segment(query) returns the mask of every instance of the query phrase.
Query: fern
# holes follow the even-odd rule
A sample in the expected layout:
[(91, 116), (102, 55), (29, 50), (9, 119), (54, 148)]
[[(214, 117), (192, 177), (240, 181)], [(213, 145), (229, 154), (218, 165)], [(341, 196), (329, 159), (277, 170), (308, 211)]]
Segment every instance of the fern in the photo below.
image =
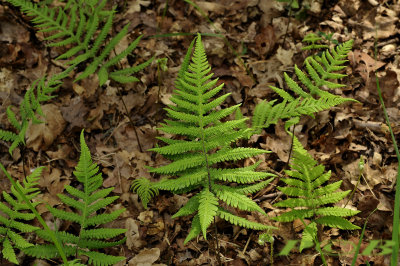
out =
[(71, 67), (66, 70), (49, 78), (43, 77), (37, 80), (31, 85), (29, 90), (25, 94), (23, 99), (20, 104), (18, 116), (13, 110), (13, 106), (9, 106), (6, 112), (8, 120), (15, 129), (16, 133), (6, 130), (0, 130), (0, 139), (11, 142), (9, 149), (10, 155), (16, 147), (21, 144), (25, 144), (25, 135), (30, 120), (34, 123), (39, 123), (43, 122), (37, 117), (39, 115), (44, 116), (40, 107), (42, 102), (47, 101), (56, 96), (50, 95), (62, 84), (61, 80), (67, 76), (72, 69)]
[(128, 33), (129, 24), (125, 25), (121, 31), (107, 42), (102, 50), (101, 49), (112, 27), (115, 10), (104, 10), (107, 1), (99, 0), (95, 1), (69, 0), (64, 7), (50, 8), (47, 5), (41, 6), (26, 0), (6, 0), (10, 3), (18, 7), (29, 16), (33, 17), (32, 21), (40, 31), (50, 35), (44, 39), (50, 41), (49, 46), (65, 47), (68, 46), (68, 50), (56, 58), (59, 59), (69, 60), (68, 64), (74, 67), (83, 62), (92, 61), (78, 77), (75, 81), (83, 79), (96, 72), (99, 78), (100, 85), (102, 85), (109, 79), (122, 83), (135, 82), (139, 80), (131, 74), (136, 73), (151, 63), (153, 58), (139, 65), (121, 70), (112, 70), (116, 65), (136, 48), (142, 36), (140, 36), (135, 40), (124, 50), (120, 53), (114, 56), (110, 56), (112, 51), (116, 46)]
[[(29, 224), (35, 217), (27, 204), (17, 191), (14, 186), (11, 186), (11, 195), (4, 191), (3, 192), (3, 197), (6, 203), (0, 202), (0, 244), (2, 244), (2, 253), (4, 258), (15, 264), (19, 264), (16, 256), (15, 249), (23, 250), (34, 245), (25, 240), (20, 234), (34, 232), (40, 228)], [(35, 198), (39, 193), (37, 186), (43, 167), (35, 169), (32, 174), (26, 177), (22, 185), (18, 182), (16, 183), (19, 188), (24, 194), (29, 201)], [(40, 203), (36, 202), (31, 204), (35, 207)]]
[(343, 180), (323, 186), (330, 178), (331, 172), (324, 172), (324, 166), (318, 164), (307, 152), (298, 140), (294, 135), (293, 152), (293, 157), (290, 170), (285, 171), (291, 177), (280, 179), (288, 186), (284, 187), (276, 187), (290, 198), (281, 201), (275, 204), (276, 207), (282, 207), (291, 208), (291, 210), (277, 217), (271, 218), (285, 223), (298, 219), (310, 219), (311, 223), (307, 225), (303, 233), (299, 251), (309, 246), (317, 236), (317, 224), (348, 230), (361, 229), (357, 226), (352, 224), (343, 217), (353, 216), (360, 212), (359, 211), (338, 207), (327, 207), (326, 204), (333, 204), (338, 202), (347, 196), (350, 190), (342, 192), (335, 192), (340, 186)]
[(328, 46), (324, 44), (319, 44), (319, 43), (322, 39), (321, 37), (313, 33), (309, 33), (303, 38), (303, 42), (307, 42), (308, 44), (307, 46), (303, 47), (302, 46), (302, 50), (313, 50), (317, 49), (328, 48)]
[[(165, 178), (155, 184), (143, 179), (135, 180), (133, 188), (139, 195), (146, 207), (150, 197), (160, 190), (168, 190), (174, 193), (188, 192), (197, 189), (201, 190), (194, 196), (173, 216), (174, 218), (195, 214), (192, 223), (192, 228), (185, 240), (185, 243), (196, 237), (201, 233), (206, 238), (207, 229), (217, 215), (231, 223), (245, 227), (260, 230), (272, 228), (262, 224), (256, 223), (230, 213), (226, 208), (234, 208), (246, 211), (255, 211), (265, 214), (264, 210), (245, 195), (265, 188), (272, 180), (274, 175), (267, 173), (253, 171), (259, 163), (245, 168), (223, 169), (214, 166), (218, 163), (239, 160), (267, 152), (263, 150), (251, 148), (231, 147), (237, 140), (245, 137), (250, 129), (239, 128), (246, 119), (227, 121), (221, 121), (237, 110), (238, 105), (223, 109), (219, 108), (221, 103), (230, 95), (226, 94), (213, 99), (223, 88), (223, 84), (217, 86), (218, 79), (212, 80), (211, 68), (208, 64), (200, 35), (192, 42), (184, 59), (176, 81), (176, 89), (171, 99), (174, 104), (165, 109), (171, 119), (166, 121), (159, 130), (186, 137), (186, 139), (175, 140), (158, 138), (167, 145), (150, 149), (172, 159), (170, 164), (156, 168), (149, 168), (150, 172), (177, 177), (175, 178)], [(228, 185), (232, 182), (247, 184), (241, 187), (232, 187)], [(221, 207), (222, 202), (227, 206)], [(189, 61), (192, 54), (192, 62)]]
[[(88, 257), (90, 263), (94, 265), (112, 265), (126, 258), (103, 254), (103, 253), (97, 250), (122, 244), (125, 240), (125, 238), (115, 241), (104, 241), (125, 233), (126, 229), (98, 228), (101, 225), (113, 221), (126, 210), (124, 208), (108, 213), (97, 213), (102, 209), (116, 200), (119, 196), (108, 196), (114, 188), (100, 189), (103, 181), (101, 173), (98, 173), (98, 166), (92, 162), (89, 150), (85, 142), (83, 132), (83, 130), (80, 137), (81, 149), (81, 154), (78, 164), (75, 169), (74, 174), (77, 179), (83, 186), (83, 190), (79, 190), (71, 186), (64, 186), (69, 195), (61, 194), (57, 195), (65, 205), (76, 210), (75, 212), (62, 210), (51, 207), (48, 207), (53, 216), (61, 220), (64, 220), (78, 224), (80, 229), (77, 235), (70, 232), (60, 231), (56, 231), (57, 238), (64, 244), (64, 250), (67, 256), (84, 255)], [(24, 249), (26, 254), (36, 257), (49, 259), (59, 257), (58, 249), (52, 244), (38, 245)], [(52, 241), (49, 233), (44, 230), (38, 230), (36, 233), (42, 238), (48, 241)]]
[[(314, 113), (333, 107), (348, 101), (354, 101), (353, 99), (345, 98), (334, 95), (322, 89), (323, 87), (332, 88), (338, 88), (345, 85), (331, 81), (345, 77), (347, 75), (335, 73), (345, 68), (344, 63), (348, 60), (345, 60), (354, 42), (350, 40), (338, 46), (334, 49), (324, 51), (321, 56), (307, 57), (305, 60), (306, 73), (295, 65), (295, 74), (298, 80), (297, 82), (286, 73), (284, 73), (285, 82), (288, 87), (294, 94), (298, 95), (297, 98), (284, 90), (276, 87), (270, 86), (283, 100), (280, 104), (275, 100), (268, 102), (264, 100), (255, 107), (252, 123), (252, 130), (248, 137), (255, 133), (257, 134), (261, 133), (262, 128), (268, 128), (270, 125), (275, 124), (281, 119), (286, 119), (306, 115), (313, 116)], [(307, 49), (322, 48), (326, 46), (314, 44), (321, 39), (315, 35), (307, 35), (304, 40), (312, 43)]]

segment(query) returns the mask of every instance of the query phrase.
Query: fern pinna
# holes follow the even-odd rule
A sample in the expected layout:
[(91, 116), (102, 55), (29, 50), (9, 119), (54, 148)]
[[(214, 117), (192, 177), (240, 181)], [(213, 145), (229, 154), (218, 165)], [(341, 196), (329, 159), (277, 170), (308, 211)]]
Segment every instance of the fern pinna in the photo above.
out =
[[(295, 97), (284, 90), (273, 86), (271, 87), (284, 101), (277, 103), (277, 100), (267, 101), (263, 101), (256, 106), (253, 117), (252, 122), (253, 133), (260, 133), (263, 128), (268, 128), (270, 125), (275, 124), (281, 119), (288, 119), (305, 115), (313, 116), (314, 113), (325, 110), (348, 101), (355, 101), (355, 100), (338, 96), (323, 90), (324, 87), (329, 88), (339, 88), (345, 85), (333, 81), (347, 76), (336, 72), (345, 68), (344, 63), (348, 61), (345, 59), (352, 47), (353, 41), (351, 40), (337, 46), (335, 49), (324, 51), (321, 56), (310, 56), (306, 58), (304, 63), (307, 71), (302, 71), (296, 64), (294, 70), (298, 81), (293, 80), (287, 73), (284, 73), (285, 82), (288, 88), (298, 96)], [(308, 41), (312, 37), (304, 39)], [(313, 43), (316, 48), (320, 47)], [(317, 40), (311, 39), (315, 42)]]
[(317, 163), (303, 147), (297, 138), (294, 135), (293, 150), (293, 157), (290, 165), (291, 169), (284, 171), (291, 177), (280, 179), (288, 185), (284, 187), (276, 187), (290, 198), (281, 201), (275, 204), (276, 207), (282, 207), (291, 208), (291, 210), (271, 219), (283, 222), (289, 222), (300, 218), (304, 224), (304, 219), (310, 219), (311, 222), (306, 227), (303, 232), (300, 247), (300, 253), (303, 249), (312, 245), (317, 238), (317, 225), (323, 225), (346, 230), (360, 229), (361, 228), (351, 223), (343, 217), (356, 215), (360, 211), (339, 207), (327, 207), (326, 204), (335, 204), (347, 196), (351, 191), (334, 192), (340, 188), (342, 180), (323, 186), (325, 182), (329, 181), (332, 171), (324, 172), (324, 165), (317, 165)]
[[(2, 193), (5, 202), (0, 202), (0, 246), (2, 246), (1, 251), (4, 258), (15, 264), (19, 264), (16, 256), (15, 249), (23, 250), (34, 245), (30, 243), (22, 236), (19, 234), (33, 232), (39, 229), (39, 228), (30, 224), (31, 221), (35, 218), (35, 214), (32, 213), (29, 206), (17, 191), (15, 187), (11, 185), (11, 194), (4, 191)], [(32, 201), (40, 192), (38, 188), (37, 189), (38, 181), (42, 173), (43, 167), (39, 167), (34, 170), (31, 175), (27, 176), (23, 181), (23, 185), (16, 181), (16, 184), (25, 196), (27, 200)], [(36, 202), (31, 204), (35, 207), (40, 203)]]
[(116, 46), (127, 34), (129, 30), (129, 24), (125, 25), (120, 32), (110, 39), (103, 49), (101, 49), (108, 35), (112, 28), (115, 10), (105, 10), (107, 0), (68, 0), (64, 7), (52, 8), (45, 4), (41, 6), (26, 0), (6, 0), (20, 9), (29, 16), (33, 17), (32, 21), (40, 31), (50, 35), (44, 39), (50, 41), (49, 46), (66, 47), (69, 49), (55, 59), (59, 59), (70, 60), (66, 63), (73, 67), (84, 62), (90, 61), (90, 63), (81, 74), (77, 77), (75, 81), (85, 78), (92, 74), (97, 73), (100, 85), (102, 85), (109, 79), (122, 83), (135, 82), (139, 80), (131, 74), (136, 73), (151, 63), (153, 58), (139, 65), (119, 70), (114, 70), (113, 67), (130, 54), (137, 46), (142, 36), (140, 36), (136, 39), (124, 50), (118, 54), (110, 58), (110, 54)]
[[(101, 209), (106, 207), (120, 197), (116, 196), (108, 196), (114, 188), (110, 188), (99, 190), (103, 182), (102, 174), (98, 172), (98, 166), (92, 161), (89, 149), (85, 143), (83, 130), (80, 137), (81, 148), (81, 152), (78, 164), (75, 169), (74, 174), (83, 187), (83, 191), (68, 185), (64, 188), (70, 195), (60, 194), (58, 196), (65, 205), (75, 210), (76, 212), (60, 210), (49, 206), (49, 211), (58, 219), (76, 223), (80, 229), (75, 233), (63, 231), (56, 231), (57, 238), (64, 244), (64, 250), (67, 256), (88, 256), (88, 264), (99, 265), (113, 265), (120, 261), (125, 259), (125, 257), (107, 255), (97, 250), (124, 244), (125, 238), (114, 241), (104, 241), (118, 236), (125, 233), (127, 229), (101, 228), (96, 227), (113, 221), (126, 210), (124, 208), (116, 210), (110, 213), (99, 213)], [(50, 259), (59, 257), (58, 251), (53, 244), (46, 244), (44, 245), (37, 245), (24, 250), (26, 254), (36, 257)], [(49, 234), (44, 230), (39, 230), (35, 232), (42, 238), (48, 241), (52, 241)]]
[[(145, 206), (151, 196), (161, 190), (168, 190), (178, 194), (195, 190), (199, 191), (173, 216), (175, 218), (194, 214), (191, 230), (186, 238), (185, 243), (202, 233), (206, 240), (206, 230), (217, 216), (233, 224), (257, 230), (265, 230), (271, 227), (245, 219), (232, 213), (229, 209), (234, 208), (246, 211), (255, 211), (265, 214), (264, 210), (245, 195), (261, 189), (271, 182), (272, 178), (263, 180), (274, 175), (267, 173), (254, 171), (258, 164), (242, 168), (222, 169), (214, 166), (218, 163), (238, 160), (265, 153), (266, 151), (253, 148), (231, 147), (231, 144), (242, 138), (248, 133), (249, 129), (241, 129), (240, 126), (246, 119), (235, 120), (223, 122), (222, 120), (234, 112), (239, 105), (221, 109), (220, 105), (230, 94), (225, 94), (214, 99), (211, 99), (222, 90), (223, 84), (216, 86), (218, 79), (212, 79), (211, 68), (208, 63), (200, 35), (198, 35), (189, 48), (176, 81), (176, 89), (171, 99), (174, 104), (165, 109), (171, 119), (162, 124), (161, 131), (186, 137), (185, 139), (173, 139), (158, 137), (167, 145), (150, 149), (169, 158), (172, 162), (167, 165), (156, 168), (150, 168), (149, 172), (177, 177), (173, 179), (166, 178), (157, 183), (153, 184), (144, 179), (137, 179), (132, 186), (137, 191)], [(228, 186), (232, 182), (248, 185), (238, 186)], [(189, 61), (192, 54), (192, 62)]]

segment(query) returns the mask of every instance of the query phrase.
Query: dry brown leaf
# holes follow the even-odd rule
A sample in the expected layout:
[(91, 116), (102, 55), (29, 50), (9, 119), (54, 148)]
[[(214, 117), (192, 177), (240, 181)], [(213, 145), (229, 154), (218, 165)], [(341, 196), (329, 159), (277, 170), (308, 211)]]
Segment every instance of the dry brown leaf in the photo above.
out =
[(128, 265), (131, 266), (151, 266), (155, 265), (153, 263), (157, 261), (159, 259), (160, 253), (160, 249), (158, 248), (154, 248), (150, 249), (145, 249), (141, 250), (139, 254), (138, 254), (128, 262)]
[(34, 124), (30, 124), (27, 130), (26, 137), (27, 135), (27, 146), (31, 148), (36, 151), (42, 149), (46, 150), (63, 131), (66, 124), (58, 106), (51, 104), (47, 104), (42, 106), (42, 111), (45, 116), (42, 120), (46, 123)]
[(55, 196), (63, 191), (65, 185), (69, 185), (71, 181), (65, 176), (62, 176), (62, 173), (60, 169), (56, 168), (52, 168), (51, 173), (48, 171), (44, 171), (42, 177), (39, 181), (39, 186), (44, 187), (49, 191), (50, 195)]
[(130, 218), (128, 218), (125, 223), (125, 227), (127, 230), (127, 232), (125, 234), (127, 238), (126, 243), (127, 247), (132, 250), (133, 249), (141, 248), (145, 243), (140, 237), (138, 224), (137, 223), (134, 219)]
[(61, 107), (62, 114), (65, 120), (69, 123), (70, 123), (69, 127), (72, 128), (72, 129), (76, 127), (80, 129), (85, 128), (87, 124), (87, 121), (85, 120), (86, 114), (87, 116), (88, 109), (82, 100), (80, 96), (73, 98), (70, 101), (69, 105), (65, 107)]

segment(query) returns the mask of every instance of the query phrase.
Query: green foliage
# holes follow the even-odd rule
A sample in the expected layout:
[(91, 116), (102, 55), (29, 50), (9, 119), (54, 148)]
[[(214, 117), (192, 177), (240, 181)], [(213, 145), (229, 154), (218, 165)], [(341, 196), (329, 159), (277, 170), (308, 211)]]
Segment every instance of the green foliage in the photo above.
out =
[(352, 216), (356, 215), (359, 211), (338, 207), (328, 207), (324, 205), (337, 203), (349, 194), (351, 190), (340, 192), (334, 192), (341, 187), (342, 180), (323, 186), (330, 178), (331, 172), (324, 172), (324, 165), (317, 165), (317, 163), (303, 147), (296, 137), (294, 137), (293, 150), (293, 158), (291, 164), (291, 169), (284, 171), (291, 177), (280, 179), (288, 186), (284, 187), (276, 187), (290, 198), (281, 201), (275, 204), (276, 207), (282, 207), (291, 208), (291, 210), (277, 217), (271, 218), (285, 223), (298, 219), (310, 219), (311, 223), (307, 226), (303, 232), (302, 239), (300, 246), (300, 251), (308, 246), (312, 245), (313, 241), (317, 236), (317, 224), (348, 230), (361, 229), (357, 226), (352, 224), (343, 217)]
[[(344, 63), (348, 61), (345, 59), (351, 49), (353, 41), (351, 40), (338, 46), (334, 49), (324, 51), (321, 56), (307, 57), (304, 62), (307, 72), (302, 71), (296, 64), (294, 70), (298, 81), (293, 80), (287, 73), (284, 73), (285, 82), (287, 86), (297, 97), (292, 96), (291, 94), (282, 89), (270, 86), (282, 99), (282, 103), (275, 100), (268, 102), (264, 100), (255, 107), (252, 123), (253, 131), (248, 136), (255, 133), (260, 133), (263, 128), (268, 128), (270, 125), (275, 124), (281, 119), (288, 119), (305, 115), (313, 116), (313, 114), (319, 111), (326, 110), (332, 107), (346, 102), (355, 100), (334, 95), (322, 89), (324, 86), (331, 89), (346, 86), (340, 83), (334, 82), (334, 80), (340, 79), (347, 75), (335, 73), (345, 68)], [(314, 42), (318, 36), (309, 34), (307, 40)]]
[(152, 187), (151, 181), (145, 178), (139, 178), (135, 180), (134, 179), (131, 189), (135, 190), (140, 196), (144, 207), (147, 208), (147, 205), (151, 198), (159, 194), (158, 188)]
[(324, 48), (328, 48), (328, 46), (324, 44), (319, 44), (319, 43), (322, 39), (321, 37), (313, 33), (309, 33), (303, 38), (303, 42), (307, 42), (308, 44), (307, 46), (303, 47), (302, 46), (302, 50), (312, 50)]
[(117, 34), (106, 43), (103, 49), (101, 49), (111, 30), (114, 16), (115, 10), (105, 10), (106, 1), (98, 0), (93, 1), (75, 0), (69, 0), (63, 7), (51, 8), (46, 5), (39, 5), (26, 0), (6, 0), (10, 3), (18, 7), (29, 16), (33, 17), (32, 21), (40, 31), (48, 35), (45, 40), (50, 41), (49, 46), (64, 47), (68, 47), (68, 50), (56, 58), (59, 59), (69, 60), (68, 64), (74, 67), (81, 63), (91, 61), (85, 69), (74, 81), (77, 81), (87, 77), (92, 74), (97, 73), (99, 80), (101, 86), (109, 79), (122, 83), (136, 82), (138, 79), (131, 75), (141, 70), (152, 62), (153, 58), (143, 63), (136, 66), (119, 70), (112, 70), (116, 65), (136, 48), (142, 36), (135, 39), (125, 50), (111, 57), (111, 53), (119, 42), (126, 36), (129, 30), (129, 23)]
[[(74, 174), (83, 187), (82, 191), (69, 185), (64, 187), (68, 194), (58, 194), (58, 196), (65, 206), (76, 211), (69, 211), (48, 207), (55, 218), (75, 223), (79, 226), (79, 230), (76, 235), (71, 232), (61, 231), (56, 231), (57, 238), (64, 244), (64, 250), (67, 256), (86, 255), (90, 264), (97, 265), (112, 265), (126, 258), (103, 254), (97, 250), (122, 244), (125, 240), (125, 238), (115, 241), (104, 241), (125, 233), (126, 229), (100, 228), (99, 226), (113, 221), (126, 210), (124, 208), (116, 210), (110, 213), (101, 212), (99, 211), (109, 205), (116, 200), (119, 196), (108, 196), (114, 188), (110, 188), (99, 190), (102, 185), (103, 181), (101, 173), (98, 173), (98, 166), (92, 162), (90, 152), (85, 142), (82, 130), (80, 139), (81, 147), (81, 154), (78, 164), (75, 169)], [(47, 244), (45, 245), (37, 245), (24, 250), (26, 254), (36, 257), (49, 259), (59, 257), (59, 253), (53, 244)], [(51, 242), (50, 234), (44, 230), (38, 230), (36, 233), (42, 238)]]
[[(194, 214), (191, 230), (186, 238), (185, 243), (196, 237), (201, 233), (206, 238), (207, 229), (217, 216), (233, 224), (258, 230), (265, 230), (271, 227), (245, 219), (231, 213), (228, 209), (235, 209), (265, 213), (256, 203), (245, 195), (257, 191), (268, 185), (273, 179), (264, 180), (275, 175), (267, 173), (254, 171), (258, 163), (249, 167), (225, 169), (219, 168), (220, 163), (239, 160), (265, 153), (267, 152), (259, 149), (236, 147), (232, 144), (247, 135), (250, 129), (241, 127), (246, 118), (225, 121), (227, 117), (236, 111), (239, 105), (225, 108), (220, 107), (223, 101), (228, 97), (230, 93), (214, 98), (223, 88), (223, 84), (217, 85), (218, 79), (212, 79), (211, 67), (208, 63), (200, 35), (192, 42), (184, 59), (176, 81), (176, 89), (171, 99), (174, 104), (165, 109), (172, 120), (166, 120), (159, 130), (181, 136), (177, 139), (158, 138), (166, 145), (150, 149), (169, 158), (172, 163), (156, 168), (150, 168), (149, 172), (172, 176), (176, 178), (164, 178), (157, 183), (141, 180), (135, 181), (133, 187), (146, 206), (150, 197), (158, 190), (167, 190), (177, 194), (192, 191), (198, 191), (173, 217), (185, 216)], [(240, 186), (229, 186), (234, 182), (246, 185)]]
[(55, 75), (49, 78), (43, 77), (35, 81), (30, 88), (25, 94), (23, 99), (20, 104), (19, 111), (19, 119), (12, 106), (9, 106), (6, 111), (8, 120), (15, 129), (16, 133), (5, 130), (0, 130), (0, 139), (12, 142), (8, 153), (12, 154), (13, 150), (20, 144), (25, 144), (25, 135), (30, 120), (34, 123), (41, 123), (37, 116), (38, 115), (44, 116), (39, 105), (43, 102), (52, 98), (51, 93), (58, 89), (58, 87), (62, 84), (61, 79), (67, 76), (72, 69), (70, 68), (65, 71), (57, 75)]
[[(2, 193), (4, 199), (6, 203), (0, 202), (0, 243), (2, 246), (2, 253), (4, 258), (15, 264), (19, 264), (15, 252), (15, 248), (22, 250), (34, 245), (30, 243), (20, 234), (33, 232), (40, 229), (28, 223), (36, 217), (30, 210), (28, 205), (17, 191), (14, 186), (11, 186), (11, 194), (4, 191)], [(35, 198), (39, 193), (37, 186), (43, 167), (35, 169), (31, 175), (27, 176), (25, 180), (23, 180), (23, 184), (16, 182), (17, 185), (29, 201)], [(36, 202), (32, 206), (36, 206), (40, 203)]]

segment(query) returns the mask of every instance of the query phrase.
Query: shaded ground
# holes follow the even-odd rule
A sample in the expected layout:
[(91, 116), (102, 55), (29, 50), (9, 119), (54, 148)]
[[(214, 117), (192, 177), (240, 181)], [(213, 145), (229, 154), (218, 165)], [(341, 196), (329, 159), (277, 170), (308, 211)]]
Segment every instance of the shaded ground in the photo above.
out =
[[(72, 173), (79, 156), (79, 133), (82, 128), (86, 129), (87, 142), (95, 161), (102, 167), (105, 187), (116, 186), (114, 193), (122, 197), (110, 209), (125, 207), (128, 211), (111, 226), (128, 228), (128, 239), (123, 248), (109, 250), (111, 254), (126, 256), (130, 266), (141, 257), (146, 261), (171, 265), (208, 265), (216, 263), (204, 239), (182, 246), (189, 228), (188, 218), (171, 219), (171, 215), (186, 201), (186, 197), (163, 193), (150, 203), (150, 208), (144, 210), (136, 195), (128, 191), (132, 180), (141, 176), (157, 180), (145, 170), (144, 165), (156, 166), (166, 163), (165, 159), (146, 150), (156, 145), (157, 126), (164, 118), (163, 108), (169, 101), (179, 66), (193, 36), (160, 37), (152, 38), (156, 34), (178, 32), (222, 33), (230, 45), (218, 37), (203, 37), (206, 51), (216, 77), (226, 84), (224, 92), (231, 92), (226, 105), (241, 103), (244, 115), (251, 115), (256, 103), (276, 97), (269, 85), (282, 86), (283, 70), (291, 74), (295, 63), (299, 65), (309, 53), (301, 51), (303, 37), (310, 32), (333, 33), (332, 39), (343, 42), (354, 38), (354, 48), (349, 57), (348, 77), (342, 81), (347, 87), (335, 90), (336, 94), (357, 99), (359, 103), (350, 104), (319, 113), (315, 119), (303, 118), (296, 128), (296, 134), (308, 150), (333, 173), (332, 181), (343, 179), (342, 190), (353, 189), (359, 176), (358, 163), (362, 154), (366, 161), (363, 177), (348, 205), (363, 211), (351, 220), (361, 227), (372, 210), (378, 209), (369, 219), (363, 247), (372, 239), (390, 239), (397, 164), (394, 151), (377, 96), (374, 71), (378, 71), (384, 98), (396, 136), (400, 134), (399, 87), (400, 78), (399, 55), (399, 20), (400, 4), (398, 0), (387, 1), (369, 0), (312, 1), (311, 8), (303, 13), (304, 20), (296, 20), (283, 4), (265, 0), (239, 0), (195, 1), (214, 23), (211, 24), (189, 4), (180, 0), (170, 0), (165, 10), (165, 1), (129, 1), (109, 1), (118, 6), (117, 22), (113, 24), (116, 33), (129, 21), (131, 34), (118, 48), (123, 49), (140, 34), (145, 34), (137, 50), (122, 64), (128, 66), (143, 62), (153, 56), (168, 58), (166, 71), (162, 71), (155, 62), (138, 76), (142, 82), (122, 87), (123, 97), (132, 120), (136, 126), (138, 137), (129, 123), (114, 84), (110, 82), (98, 89), (98, 82), (94, 76), (74, 85), (72, 77), (63, 85), (56, 98), (43, 107), (47, 123), (28, 130), (28, 149), (16, 151), (12, 158), (8, 153), (8, 143), (0, 142), (0, 160), (15, 177), (23, 178), (23, 157), (27, 171), (43, 164), (48, 169), (40, 183), (43, 193), (42, 199), (54, 206), (59, 203), (56, 194), (62, 192), (64, 185), (75, 182)], [(35, 32), (29, 20), (16, 9), (0, 1), (0, 123), (2, 128), (10, 128), (4, 111), (11, 104), (18, 106), (25, 91), (34, 80), (44, 75), (61, 71), (60, 65), (52, 59), (62, 50), (44, 47), (43, 34)], [(270, 247), (257, 244), (258, 233), (218, 222), (222, 252), (229, 265), (265, 265), (269, 263)], [(261, 169), (282, 170), (289, 156), (290, 140), (280, 124), (251, 139), (249, 145), (274, 151), (266, 157)], [(329, 265), (344, 265), (351, 262), (351, 244), (337, 244), (342, 240), (358, 241), (360, 233), (325, 228), (320, 241), (337, 240), (333, 246), (342, 256), (329, 258)], [(275, 265), (320, 265), (314, 248), (300, 254), (293, 252), (289, 256), (275, 257)], [(275, 238), (274, 251), (279, 252), (288, 240), (298, 238), (299, 227), (296, 223), (276, 224), (280, 229), (272, 234)], [(279, 212), (272, 205), (279, 197), (276, 188), (277, 181), (253, 198), (272, 216)], [(357, 263), (367, 260), (375, 265), (388, 265), (388, 258), (381, 256), (363, 256)], [(9, 190), (9, 183), (0, 172), (0, 190)], [(378, 49), (377, 62), (373, 58), (373, 49), (375, 36)], [(262, 217), (253, 216), (248, 219), (261, 221)], [(228, 46), (233, 46), (238, 56)], [(243, 61), (248, 67), (248, 72), (243, 66)]]

